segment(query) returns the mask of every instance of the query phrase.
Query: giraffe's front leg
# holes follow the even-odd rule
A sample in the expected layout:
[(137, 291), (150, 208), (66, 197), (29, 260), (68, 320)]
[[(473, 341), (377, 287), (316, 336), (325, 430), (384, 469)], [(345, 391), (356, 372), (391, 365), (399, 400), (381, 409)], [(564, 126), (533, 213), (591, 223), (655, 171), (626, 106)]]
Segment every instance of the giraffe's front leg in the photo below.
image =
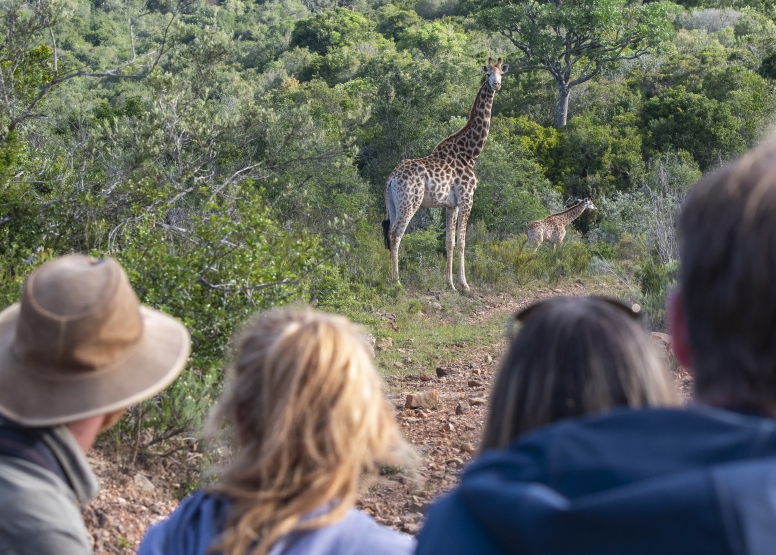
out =
[(459, 212), (459, 207), (446, 208), (446, 251), (447, 255), (446, 266), (446, 277), (447, 285), (454, 291), (456, 290), (453, 281), (452, 273), (455, 242), (456, 224)]
[(465, 276), (465, 259), (464, 255), (465, 251), (466, 236), (466, 232), (468, 220), (472, 206), (472, 197), (462, 199), (466, 202), (460, 207), (460, 211), (458, 225), (458, 239), (459, 271), (459, 283), (467, 292), (470, 289)]

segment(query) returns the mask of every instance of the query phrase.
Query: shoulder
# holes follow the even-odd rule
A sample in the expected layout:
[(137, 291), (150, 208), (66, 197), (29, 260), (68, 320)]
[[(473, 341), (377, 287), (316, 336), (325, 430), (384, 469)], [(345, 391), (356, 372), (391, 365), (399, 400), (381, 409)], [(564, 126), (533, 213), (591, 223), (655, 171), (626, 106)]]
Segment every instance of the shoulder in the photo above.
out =
[(377, 524), (371, 517), (360, 511), (351, 509), (344, 518), (337, 522), (312, 531), (302, 533), (288, 540), (287, 546), (282, 551), (283, 555), (409, 555), (415, 550), (415, 541), (410, 537)]
[(345, 529), (359, 531), (359, 542), (363, 553), (376, 554), (389, 554), (414, 553), (415, 542), (411, 537), (376, 523), (370, 516), (363, 512), (352, 508), (340, 524)]
[[(59, 542), (63, 547), (58, 551), (63, 553), (80, 552), (66, 549), (68, 544), (79, 546), (85, 554), (90, 552), (88, 537), (77, 501), (69, 486), (51, 472), (27, 461), (9, 457), (0, 456), (0, 545), (8, 545), (12, 542), (21, 542), (25, 548), (34, 545), (40, 546), (49, 541)], [(28, 553), (20, 548), (18, 553)]]
[(138, 550), (138, 555), (166, 554), (171, 552), (171, 546), (186, 546), (186, 553), (206, 553), (212, 543), (224, 528), (231, 505), (228, 499), (220, 495), (214, 495), (204, 491), (198, 491), (181, 502), (174, 512), (165, 520), (150, 527), (147, 531)]
[(474, 553), (481, 555), (500, 554), (501, 550), (493, 544), (493, 540), (486, 532), (474, 514), (467, 508), (460, 495), (460, 490), (453, 490), (433, 504), (429, 511), (427, 519), (418, 537), (417, 555), (443, 554), (448, 555), (463, 555)]
[[(716, 466), (711, 472), (713, 486), (728, 539), (732, 545), (741, 547), (741, 553), (770, 553), (776, 540), (776, 458), (763, 459)], [(743, 549), (744, 545), (750, 549)]]

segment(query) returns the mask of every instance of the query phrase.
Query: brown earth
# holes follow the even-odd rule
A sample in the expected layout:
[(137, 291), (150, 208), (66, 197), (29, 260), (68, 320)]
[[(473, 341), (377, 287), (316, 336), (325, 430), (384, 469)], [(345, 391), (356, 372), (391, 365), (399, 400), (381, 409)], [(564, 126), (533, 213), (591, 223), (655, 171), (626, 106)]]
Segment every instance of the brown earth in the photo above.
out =
[[(453, 346), (455, 362), (439, 368), (436, 375), (418, 374), (385, 377), (388, 398), (395, 406), (401, 428), (420, 456), (415, 479), (404, 473), (388, 471), (369, 480), (357, 506), (373, 516), (376, 521), (411, 534), (418, 531), (425, 510), (435, 497), (455, 486), (466, 463), (476, 454), (487, 411), (487, 401), (500, 358), (506, 347), (506, 337), (494, 344), (485, 346), (462, 342)], [(90, 459), (103, 486), (101, 493), (84, 513), (88, 528), (93, 537), (95, 554), (134, 554), (147, 526), (161, 520), (177, 506), (175, 493), (181, 490), (181, 485), (198, 480), (197, 443), (192, 443), (190, 448), (178, 450), (168, 457), (156, 458), (145, 464), (119, 464), (109, 449), (95, 452)], [(538, 289), (520, 298), (497, 295), (480, 297), (484, 308), (467, 319), (469, 323), (483, 322), (512, 314), (538, 299), (565, 294), (601, 293), (579, 281), (560, 289)], [(671, 359), (672, 369), (685, 400), (689, 398), (691, 377)], [(407, 408), (407, 395), (426, 393), (428, 407)], [(653, 338), (658, 346), (665, 349), (670, 342), (669, 336), (657, 335)]]

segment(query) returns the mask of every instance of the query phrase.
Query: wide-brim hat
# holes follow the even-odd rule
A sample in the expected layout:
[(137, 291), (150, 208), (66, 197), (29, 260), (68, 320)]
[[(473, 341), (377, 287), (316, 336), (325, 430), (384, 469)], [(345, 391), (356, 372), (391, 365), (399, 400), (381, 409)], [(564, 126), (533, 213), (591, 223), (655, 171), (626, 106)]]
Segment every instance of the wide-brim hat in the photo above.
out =
[(140, 304), (123, 268), (113, 259), (96, 259), (81, 255), (68, 255), (43, 265), (29, 276), (23, 288), (21, 302), (0, 312), (0, 414), (20, 424), (28, 426), (52, 426), (115, 411), (153, 396), (172, 382), (185, 366), (190, 350), (190, 337), (185, 327), (172, 317)]

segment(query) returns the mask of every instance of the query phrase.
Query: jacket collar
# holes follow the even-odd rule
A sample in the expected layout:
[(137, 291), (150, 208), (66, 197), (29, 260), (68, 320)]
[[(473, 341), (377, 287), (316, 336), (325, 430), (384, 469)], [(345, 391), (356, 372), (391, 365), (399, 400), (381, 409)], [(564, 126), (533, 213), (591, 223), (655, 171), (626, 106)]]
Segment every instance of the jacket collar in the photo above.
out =
[[(91, 468), (85, 455), (66, 426), (61, 425), (52, 427), (28, 428), (45, 443), (61, 468), (80, 505), (84, 508), (99, 493), (99, 483)], [(10, 420), (0, 416), (0, 425), (25, 428)]]

